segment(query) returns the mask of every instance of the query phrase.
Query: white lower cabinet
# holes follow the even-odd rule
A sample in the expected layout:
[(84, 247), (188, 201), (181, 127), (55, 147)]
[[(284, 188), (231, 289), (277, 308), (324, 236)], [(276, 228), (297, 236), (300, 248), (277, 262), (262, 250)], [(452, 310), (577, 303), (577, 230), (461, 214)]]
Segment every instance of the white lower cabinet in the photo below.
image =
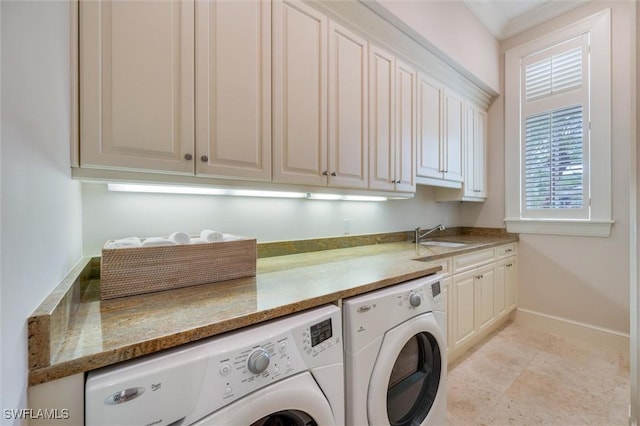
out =
[(505, 321), (517, 305), (517, 268), (516, 245), (511, 244), (451, 257), (451, 268), (443, 271), (444, 277), (443, 282), (447, 282), (448, 336), (448, 363), (455, 359), (483, 337)]
[(475, 277), (476, 290), (478, 293), (478, 323), (479, 331), (483, 330), (492, 324), (496, 319), (494, 311), (495, 295), (494, 296), (495, 286), (495, 272), (494, 265), (490, 264), (477, 270), (477, 274)]
[(452, 278), (453, 308), (448, 314), (452, 317), (453, 323), (452, 341), (451, 350), (463, 344), (468, 340), (473, 338), (478, 332), (476, 311), (477, 301), (477, 294), (475, 282), (475, 271), (472, 271), (456, 275)]
[(502, 275), (502, 279), (504, 283), (504, 310), (500, 314), (501, 316), (506, 314), (515, 308), (517, 304), (517, 258), (514, 256), (498, 262), (501, 266), (500, 270)]

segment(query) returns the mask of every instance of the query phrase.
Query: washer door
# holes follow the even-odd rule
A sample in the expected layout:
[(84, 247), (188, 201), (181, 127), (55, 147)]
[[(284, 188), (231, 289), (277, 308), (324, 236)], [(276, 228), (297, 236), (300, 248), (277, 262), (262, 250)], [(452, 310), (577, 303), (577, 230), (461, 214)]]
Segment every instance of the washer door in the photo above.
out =
[(370, 424), (410, 425), (415, 426), (425, 424), (434, 404), (438, 407), (437, 401), (445, 397), (446, 388), (440, 389), (440, 384), (446, 384), (446, 359), (440, 351), (446, 351), (446, 342), (432, 312), (415, 317), (401, 324), (386, 333), (372, 372), (368, 395), (367, 407)]
[(295, 426), (320, 426), (336, 424), (331, 408), (326, 398), (309, 372), (305, 372), (282, 380), (248, 395), (193, 424), (200, 426), (239, 425), (272, 426), (288, 425)]

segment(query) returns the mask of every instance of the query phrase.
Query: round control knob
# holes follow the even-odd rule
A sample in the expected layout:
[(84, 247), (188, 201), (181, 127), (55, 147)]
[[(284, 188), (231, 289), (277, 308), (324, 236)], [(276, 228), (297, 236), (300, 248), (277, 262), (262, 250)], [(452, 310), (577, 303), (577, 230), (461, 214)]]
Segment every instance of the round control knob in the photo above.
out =
[(255, 374), (259, 374), (265, 371), (269, 365), (270, 360), (270, 356), (266, 350), (262, 348), (258, 348), (251, 353), (247, 363), (247, 367), (249, 371)]
[(410, 305), (414, 307), (418, 307), (421, 303), (421, 299), (420, 296), (414, 293), (411, 293), (409, 297), (409, 301)]

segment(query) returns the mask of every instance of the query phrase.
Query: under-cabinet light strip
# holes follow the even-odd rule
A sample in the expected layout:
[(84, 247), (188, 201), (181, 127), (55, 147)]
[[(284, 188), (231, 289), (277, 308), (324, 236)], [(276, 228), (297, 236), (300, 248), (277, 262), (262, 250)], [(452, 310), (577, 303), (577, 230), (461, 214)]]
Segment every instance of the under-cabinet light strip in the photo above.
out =
[(158, 185), (109, 183), (107, 185), (109, 191), (120, 192), (153, 193), (180, 194), (213, 195), (282, 198), (292, 198), (316, 200), (357, 201), (386, 201), (388, 197), (378, 196), (356, 195), (348, 195), (324, 193), (293, 192), (285, 191), (275, 191), (244, 189), (199, 187), (181, 186)]

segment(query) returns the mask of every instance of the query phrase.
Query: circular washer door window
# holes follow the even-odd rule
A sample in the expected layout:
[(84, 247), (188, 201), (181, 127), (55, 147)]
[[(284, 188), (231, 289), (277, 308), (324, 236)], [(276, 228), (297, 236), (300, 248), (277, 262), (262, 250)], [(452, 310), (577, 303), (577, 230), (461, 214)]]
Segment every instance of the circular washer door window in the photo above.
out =
[(367, 410), (370, 424), (389, 424), (393, 426), (421, 426), (434, 407), (434, 402), (440, 406), (446, 391), (440, 385), (446, 381), (446, 355), (440, 351), (446, 350), (446, 341), (432, 313), (426, 313), (399, 325), (385, 334), (376, 362), (372, 371), (368, 391)]
[(309, 416), (303, 412), (295, 410), (288, 410), (275, 413), (265, 417), (253, 423), (251, 426), (318, 426), (316, 422)]
[(392, 369), (387, 389), (387, 413), (391, 425), (418, 425), (425, 419), (435, 400), (440, 380), (441, 370), (441, 359), (439, 346), (433, 335), (426, 333), (420, 333), (412, 337), (403, 347)]

